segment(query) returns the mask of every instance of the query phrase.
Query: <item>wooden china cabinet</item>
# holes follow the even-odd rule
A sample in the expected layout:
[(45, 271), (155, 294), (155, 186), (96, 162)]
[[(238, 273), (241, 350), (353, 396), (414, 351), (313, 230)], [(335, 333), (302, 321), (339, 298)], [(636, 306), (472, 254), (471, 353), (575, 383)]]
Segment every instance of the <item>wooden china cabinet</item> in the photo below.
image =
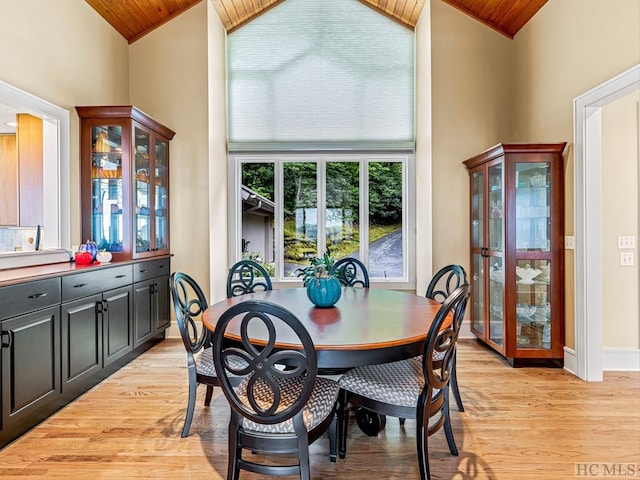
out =
[(80, 118), (81, 144), (81, 188), (82, 240), (92, 240), (101, 248), (110, 252), (115, 260), (140, 259), (169, 254), (169, 143), (175, 133), (133, 106), (85, 106), (76, 108)]
[(512, 366), (537, 365), (562, 366), (564, 339), (564, 206), (563, 152), (566, 143), (547, 144), (499, 144), (464, 162), (470, 173), (471, 267), (472, 299), (471, 318), (471, 330), (481, 342), (503, 355)]

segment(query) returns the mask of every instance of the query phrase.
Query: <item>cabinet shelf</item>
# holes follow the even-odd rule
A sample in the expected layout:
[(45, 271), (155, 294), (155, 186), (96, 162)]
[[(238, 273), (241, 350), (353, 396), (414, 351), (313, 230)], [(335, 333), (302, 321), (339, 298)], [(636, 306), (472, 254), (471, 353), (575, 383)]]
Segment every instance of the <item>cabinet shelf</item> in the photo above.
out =
[[(542, 364), (561, 366), (563, 361), (564, 331), (564, 217), (564, 187), (562, 154), (566, 143), (554, 144), (500, 144), (464, 162), (470, 173), (471, 211), (471, 265), (472, 291), (471, 330), (484, 344), (500, 353), (513, 365)], [(519, 272), (523, 278), (534, 277), (532, 281), (522, 281), (516, 273), (516, 268), (539, 270), (535, 272)]]

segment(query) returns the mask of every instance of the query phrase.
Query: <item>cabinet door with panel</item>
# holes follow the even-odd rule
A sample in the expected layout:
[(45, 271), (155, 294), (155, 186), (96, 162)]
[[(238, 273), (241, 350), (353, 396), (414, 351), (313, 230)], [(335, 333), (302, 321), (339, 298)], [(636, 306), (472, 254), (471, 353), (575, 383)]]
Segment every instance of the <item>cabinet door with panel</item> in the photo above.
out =
[(60, 370), (60, 311), (58, 305), (0, 322), (2, 337), (1, 363), (2, 371), (1, 393), (2, 401), (2, 430), (0, 430), (0, 443), (11, 440), (27, 429), (35, 425), (55, 411), (60, 407), (60, 393), (61, 389)]
[(81, 185), (82, 233), (84, 238), (93, 240), (100, 248), (112, 252), (114, 260), (152, 257), (169, 254), (169, 143), (175, 133), (133, 106), (111, 106), (107, 107), (75, 107), (81, 119)]
[(104, 367), (133, 350), (132, 310), (132, 289), (133, 273), (131, 265), (125, 265), (97, 269), (62, 277), (62, 379), (65, 396), (70, 397), (77, 396), (95, 383), (95, 377)]
[(102, 294), (98, 294), (62, 304), (62, 344), (63, 348), (62, 369), (63, 392), (67, 395), (76, 395), (82, 393), (91, 382), (91, 378), (102, 369), (102, 324), (100, 310), (102, 303)]
[(133, 285), (134, 324), (134, 346), (137, 347), (153, 337), (155, 334), (155, 321), (153, 317), (154, 291), (155, 285), (153, 280), (146, 280), (148, 281), (138, 282)]
[(137, 264), (134, 265), (134, 315), (135, 347), (155, 336), (164, 332), (170, 323), (169, 275), (170, 269), (170, 258), (165, 258)]
[(132, 286), (128, 286), (102, 293), (102, 304), (100, 308), (102, 316), (103, 336), (103, 365), (105, 367), (133, 350), (133, 318), (132, 314), (133, 304), (133, 293)]
[(553, 144), (500, 144), (464, 162), (469, 170), (471, 182), (471, 272), (472, 290), (471, 331), (484, 343), (506, 357), (512, 365), (544, 364), (559, 366), (563, 362), (564, 331), (564, 249), (563, 152), (565, 143)]
[(59, 277), (13, 285), (0, 288), (0, 445), (7, 443), (45, 418), (60, 407), (61, 399), (60, 359), (61, 355), (60, 330), (60, 312), (61, 286)]
[(170, 326), (170, 307), (169, 284), (169, 275), (155, 278), (155, 302), (156, 300), (155, 329), (157, 334), (162, 332)]

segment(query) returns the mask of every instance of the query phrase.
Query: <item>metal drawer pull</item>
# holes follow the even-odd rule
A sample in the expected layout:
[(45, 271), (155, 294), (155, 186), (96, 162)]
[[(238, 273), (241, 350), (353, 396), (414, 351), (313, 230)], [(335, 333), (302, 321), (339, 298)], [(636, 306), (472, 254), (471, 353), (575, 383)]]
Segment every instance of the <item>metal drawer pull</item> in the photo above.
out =
[[(0, 344), (0, 348), (10, 348), (12, 344), (12, 332), (10, 331), (4, 331), (6, 332), (1, 332), (0, 335), (2, 337), (2, 341)], [(5, 342), (5, 337), (7, 337), (7, 339)]]
[(31, 295), (27, 298), (33, 299), (41, 297), (44, 297), (48, 295), (47, 293), (39, 293)]
[(142, 269), (138, 272), (142, 273), (146, 272), (146, 269)]
[(79, 288), (83, 287), (87, 285), (86, 283), (81, 283), (83, 284), (78, 284), (73, 286), (73, 288)]
[(165, 268), (165, 265), (160, 265), (158, 268), (162, 269)]
[(118, 278), (117, 279), (126, 277), (126, 275), (122, 274), (123, 275), (118, 275), (114, 278)]

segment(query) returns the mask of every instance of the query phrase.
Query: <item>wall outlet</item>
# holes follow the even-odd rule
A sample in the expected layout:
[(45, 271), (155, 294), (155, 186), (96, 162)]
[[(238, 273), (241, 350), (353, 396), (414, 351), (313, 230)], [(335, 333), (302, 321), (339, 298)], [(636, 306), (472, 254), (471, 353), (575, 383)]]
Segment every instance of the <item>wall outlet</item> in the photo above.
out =
[(634, 252), (620, 252), (620, 265), (623, 266), (634, 266)]
[(565, 249), (570, 250), (574, 250), (575, 248), (575, 237), (573, 236), (565, 236)]
[(635, 249), (635, 237), (633, 236), (618, 236), (618, 249)]

